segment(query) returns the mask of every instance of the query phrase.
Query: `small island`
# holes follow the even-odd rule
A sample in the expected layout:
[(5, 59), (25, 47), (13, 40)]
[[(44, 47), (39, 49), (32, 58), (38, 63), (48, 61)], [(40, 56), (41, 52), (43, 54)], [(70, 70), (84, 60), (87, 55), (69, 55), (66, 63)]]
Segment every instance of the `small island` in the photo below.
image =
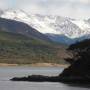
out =
[(27, 81), (42, 82), (56, 82), (71, 83), (75, 83), (84, 84), (88, 84), (86, 83), (90, 84), (90, 40), (88, 39), (89, 40), (85, 40), (81, 42), (77, 42), (76, 44), (70, 45), (68, 49), (67, 50), (68, 52), (72, 52), (72, 56), (74, 57), (70, 58), (64, 59), (71, 64), (68, 68), (65, 68), (63, 72), (59, 75), (54, 77), (38, 75), (33, 75), (26, 77), (20, 77), (22, 78), (15, 77), (9, 80), (16, 81)]

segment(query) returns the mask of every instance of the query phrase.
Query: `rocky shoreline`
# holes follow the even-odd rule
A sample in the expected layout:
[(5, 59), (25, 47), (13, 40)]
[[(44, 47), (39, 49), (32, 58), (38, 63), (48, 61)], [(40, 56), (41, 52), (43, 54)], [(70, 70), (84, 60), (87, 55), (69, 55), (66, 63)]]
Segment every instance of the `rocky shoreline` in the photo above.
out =
[(90, 84), (90, 78), (80, 77), (67, 77), (69, 78), (65, 77), (55, 76), (50, 76), (36, 75), (30, 75), (32, 76), (24, 77), (15, 77), (9, 80), (14, 81), (22, 81), (35, 82), (57, 82), (68, 83), (81, 84)]
[(48, 76), (38, 75), (30, 75), (32, 76), (17, 78), (19, 77), (15, 77), (10, 80), (13, 81), (26, 81), (39, 82), (59, 82), (59, 80), (58, 76), (52, 76), (54, 77), (50, 76), (52, 77)]

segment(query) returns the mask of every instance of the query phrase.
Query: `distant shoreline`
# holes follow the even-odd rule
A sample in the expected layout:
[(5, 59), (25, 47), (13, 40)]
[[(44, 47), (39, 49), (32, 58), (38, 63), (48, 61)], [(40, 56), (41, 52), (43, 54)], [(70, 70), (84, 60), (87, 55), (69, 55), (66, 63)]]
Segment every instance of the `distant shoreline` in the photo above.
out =
[(37, 63), (35, 64), (31, 64), (32, 67), (35, 67), (33, 66), (38, 67), (68, 67), (68, 65), (66, 64), (60, 64), (48, 63)]
[(0, 63), (0, 66), (18, 66), (18, 64), (12, 64), (4, 63)]
[(66, 64), (60, 64), (48, 63), (41, 63), (29, 64), (10, 64), (4, 63), (0, 63), (0, 67), (3, 66), (25, 66), (38, 67), (68, 67), (70, 65)]

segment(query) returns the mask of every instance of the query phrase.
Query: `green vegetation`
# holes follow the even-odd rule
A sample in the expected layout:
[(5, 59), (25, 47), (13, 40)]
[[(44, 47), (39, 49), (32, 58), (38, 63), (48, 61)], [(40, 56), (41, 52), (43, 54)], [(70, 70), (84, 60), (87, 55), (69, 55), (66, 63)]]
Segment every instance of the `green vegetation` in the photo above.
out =
[[(65, 62), (62, 57), (62, 55), (65, 56), (64, 50), (63, 46), (60, 46), (53, 43), (44, 41), (39, 39), (33, 38), (29, 38), (23, 35), (19, 34), (17, 34), (9, 32), (0, 31), (0, 63), (3, 63), (16, 64), (14, 63), (19, 64), (25, 64), (40, 63), (63, 63), (61, 64), (65, 63)], [(61, 50), (63, 54), (61, 55), (60, 56), (60, 52)]]

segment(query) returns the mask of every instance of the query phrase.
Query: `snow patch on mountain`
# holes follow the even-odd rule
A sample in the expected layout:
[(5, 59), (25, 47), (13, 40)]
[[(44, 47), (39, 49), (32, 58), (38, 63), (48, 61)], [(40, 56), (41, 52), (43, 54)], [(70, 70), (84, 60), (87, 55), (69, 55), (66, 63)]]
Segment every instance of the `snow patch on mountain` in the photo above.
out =
[(47, 35), (51, 34), (56, 36), (57, 35), (61, 35), (61, 36), (63, 35), (67, 37), (72, 39), (81, 37), (87, 35), (89, 35), (90, 33), (90, 20), (78, 20), (65, 17), (58, 16), (52, 15), (46, 15), (32, 14), (34, 15), (24, 12), (26, 11), (20, 10), (4, 10), (6, 11), (1, 11), (4, 13), (0, 13), (0, 17), (4, 18), (11, 19), (19, 21), (26, 23), (36, 29), (40, 32), (44, 34), (49, 34)]

